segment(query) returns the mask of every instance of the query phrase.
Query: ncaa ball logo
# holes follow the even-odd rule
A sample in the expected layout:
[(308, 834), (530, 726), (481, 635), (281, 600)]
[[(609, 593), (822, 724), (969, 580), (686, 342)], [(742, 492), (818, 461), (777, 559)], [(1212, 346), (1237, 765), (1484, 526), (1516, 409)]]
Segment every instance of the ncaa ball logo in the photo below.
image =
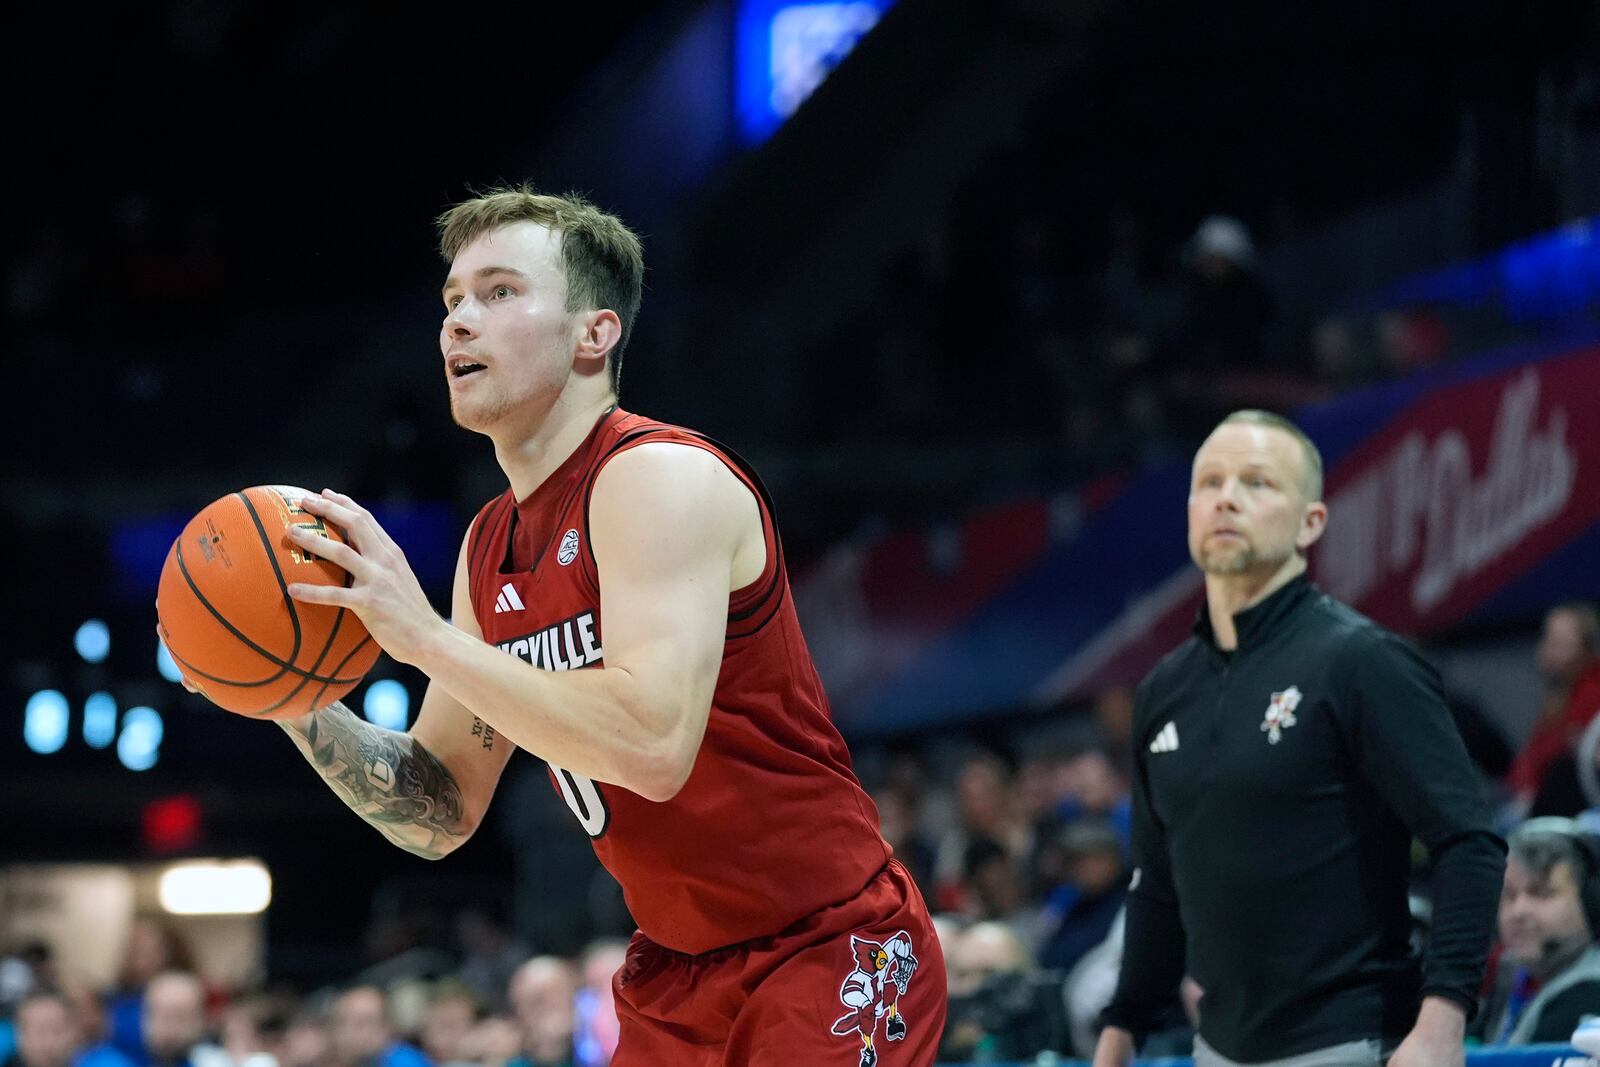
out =
[(558, 562), (563, 566), (570, 565), (576, 557), (578, 552), (579, 535), (576, 529), (569, 529), (563, 536), (558, 553)]

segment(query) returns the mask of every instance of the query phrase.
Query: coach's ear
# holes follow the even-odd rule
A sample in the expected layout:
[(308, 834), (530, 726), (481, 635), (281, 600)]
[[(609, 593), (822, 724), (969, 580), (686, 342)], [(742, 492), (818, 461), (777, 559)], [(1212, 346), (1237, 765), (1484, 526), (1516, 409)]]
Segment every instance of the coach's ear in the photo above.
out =
[(1310, 548), (1322, 535), (1326, 527), (1328, 516), (1327, 506), (1321, 502), (1314, 502), (1306, 505), (1295, 541), (1297, 548), (1302, 552)]
[(615, 347), (621, 339), (622, 327), (619, 316), (611, 309), (600, 309), (587, 312), (577, 318), (578, 333), (574, 353), (574, 369), (580, 373), (598, 373), (604, 370), (606, 357)]

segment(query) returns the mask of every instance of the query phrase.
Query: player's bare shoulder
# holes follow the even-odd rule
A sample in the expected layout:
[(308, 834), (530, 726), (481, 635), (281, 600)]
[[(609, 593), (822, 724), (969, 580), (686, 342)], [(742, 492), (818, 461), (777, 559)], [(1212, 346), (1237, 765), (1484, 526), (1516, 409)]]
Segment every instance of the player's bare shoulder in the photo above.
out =
[(607, 461), (596, 477), (589, 507), (597, 557), (603, 556), (606, 540), (647, 532), (662, 539), (683, 540), (686, 552), (721, 544), (733, 551), (734, 588), (759, 577), (766, 563), (766, 551), (760, 506), (753, 491), (716, 453), (691, 444), (653, 440), (622, 452)]

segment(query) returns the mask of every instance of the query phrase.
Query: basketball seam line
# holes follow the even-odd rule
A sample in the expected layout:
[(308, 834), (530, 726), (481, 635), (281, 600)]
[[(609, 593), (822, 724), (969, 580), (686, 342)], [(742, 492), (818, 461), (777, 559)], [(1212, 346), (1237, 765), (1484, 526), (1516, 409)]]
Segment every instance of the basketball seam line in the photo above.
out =
[[(314, 700), (319, 699), (331, 683), (328, 679), (314, 673), (326, 658), (341, 628), (347, 609), (340, 605), (337, 610), (333, 625), (321, 651), (308, 671), (292, 665), (288, 668), (301, 676), (300, 684), (272, 705), (253, 714), (257, 716), (267, 715), (282, 707), (314, 679), (323, 683)], [(296, 648), (291, 660), (297, 660), (302, 637), (297, 605), (287, 592), (287, 584), (264, 526), (253, 503), (243, 492), (237, 494), (244, 503), (256, 527), (264, 549), (278, 579), (281, 592), (295, 626)], [(346, 571), (342, 586), (348, 589), (353, 581), (353, 575)]]
[[(363, 648), (373, 640), (369, 632), (360, 643), (350, 650), (340, 662), (334, 666), (333, 670), (335, 674), (340, 670)], [(325, 680), (311, 702), (314, 711), (321, 706), (321, 698), (331, 684), (342, 684), (352, 679), (340, 679), (336, 678), (331, 682)], [(361, 677), (357, 676), (353, 681), (359, 681)]]
[(253, 714), (258, 717), (268, 715), (282, 707), (312, 681), (310, 672), (314, 672), (326, 658), (341, 628), (346, 609), (340, 607), (322, 650), (308, 671), (298, 671), (301, 675), (301, 681), (296, 687), (274, 704)]
[[(176, 556), (180, 571), (196, 600), (240, 642), (280, 669), (268, 679), (248, 682), (237, 682), (201, 671), (175, 655), (175, 659), (201, 678), (240, 688), (252, 688), (270, 684), (289, 672), (301, 675), (303, 681), (316, 681), (328, 685), (360, 680), (318, 675), (295, 665), (302, 640), (298, 616), (286, 591), (286, 585), (262, 523), (253, 505), (243, 493), (236, 493), (246, 507), (265, 547), (283, 596), (290, 601), (290, 615), (295, 634), (294, 648), (288, 661), (282, 659), (248, 637), (231, 623), (203, 594), (187, 568), (181, 537), (176, 546)], [(326, 649), (316, 662), (320, 663), (326, 655)], [(346, 573), (346, 586), (351, 577)], [(340, 616), (347, 609), (340, 607)]]
[(297, 607), (287, 592), (287, 583), (274, 553), (272, 543), (253, 504), (243, 491), (235, 494), (244, 505), (257, 531), (280, 589), (280, 594), (288, 609), (294, 632), (294, 646), (288, 658), (291, 664), (296, 661), (303, 641)]
[(308, 681), (320, 682), (325, 685), (359, 682), (361, 676), (347, 677), (328, 676), (309, 674), (297, 667), (289, 666), (280, 669), (277, 675), (265, 680), (241, 682), (206, 673), (169, 649), (169, 653), (177, 664), (184, 669), (184, 674), (238, 688), (254, 688), (269, 684), (287, 674), (296, 674)]
[[(236, 687), (247, 688), (263, 686), (278, 680), (286, 673), (307, 674), (292, 663), (285, 663), (268, 650), (257, 644), (231, 625), (200, 591), (188, 572), (180, 544), (177, 550), (179, 569), (195, 598), (240, 641), (268, 661), (280, 668), (277, 673), (267, 679), (247, 682), (240, 682), (209, 674), (190, 664), (169, 647), (169, 651), (177, 662), (198, 677)], [(336, 684), (360, 680), (310, 675), (309, 680)]]
[[(229, 622), (212, 604), (199, 589), (197, 584), (188, 571), (181, 542), (177, 546), (176, 557), (180, 571), (196, 600), (239, 641), (279, 668), (277, 673), (264, 680), (249, 682), (232, 682), (195, 670), (197, 674), (210, 680), (243, 687), (253, 687), (270, 684), (280, 678), (291, 669), (291, 664), (283, 661), (245, 635)], [(175, 652), (173, 658), (188, 666)]]

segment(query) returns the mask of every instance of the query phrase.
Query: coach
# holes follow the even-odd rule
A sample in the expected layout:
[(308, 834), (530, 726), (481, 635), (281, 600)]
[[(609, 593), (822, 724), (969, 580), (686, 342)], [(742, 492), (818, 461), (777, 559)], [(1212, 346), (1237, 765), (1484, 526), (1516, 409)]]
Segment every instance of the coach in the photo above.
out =
[[(1125, 956), (1095, 1056), (1095, 1067), (1121, 1066), (1187, 971), (1202, 988), (1196, 1066), (1375, 1067), (1394, 1049), (1390, 1067), (1430, 1067), (1464, 1063), (1463, 1034), (1483, 973), (1504, 870), (1504, 843), (1490, 831), (1486, 805), (1431, 666), (1407, 643), (1318, 590), (1306, 577), (1306, 552), (1326, 526), (1320, 454), (1303, 432), (1279, 415), (1245, 410), (1223, 420), (1195, 455), (1188, 506), (1188, 548), (1205, 577), (1206, 601), (1190, 638), (1153, 669), (1136, 694), (1134, 738), (1133, 838), (1137, 871), (1128, 901)], [(1434, 901), (1431, 937), (1421, 960), (1412, 949), (1407, 890), (1413, 837), (1432, 854)]]

